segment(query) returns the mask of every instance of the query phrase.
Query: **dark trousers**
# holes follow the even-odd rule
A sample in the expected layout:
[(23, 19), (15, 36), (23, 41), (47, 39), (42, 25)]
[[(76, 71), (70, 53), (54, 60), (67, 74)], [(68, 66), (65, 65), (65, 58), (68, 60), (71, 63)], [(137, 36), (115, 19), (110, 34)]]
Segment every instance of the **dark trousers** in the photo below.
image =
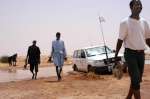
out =
[(61, 78), (62, 67), (56, 66), (56, 69), (58, 80), (62, 79)]
[(144, 51), (139, 51), (133, 50), (126, 48), (125, 51), (124, 55), (128, 68), (129, 75), (131, 80), (131, 85), (134, 90), (139, 90), (140, 88), (140, 83), (142, 80), (143, 73), (144, 69), (144, 64), (145, 58)]
[(30, 63), (30, 71), (33, 73), (35, 69), (35, 73), (39, 72), (38, 71), (38, 63)]

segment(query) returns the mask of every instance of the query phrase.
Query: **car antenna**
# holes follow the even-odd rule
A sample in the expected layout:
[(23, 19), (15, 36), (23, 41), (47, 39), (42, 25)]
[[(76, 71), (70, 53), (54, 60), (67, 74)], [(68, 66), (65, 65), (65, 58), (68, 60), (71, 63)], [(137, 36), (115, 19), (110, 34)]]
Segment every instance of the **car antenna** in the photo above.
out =
[(105, 21), (104, 17), (100, 17), (99, 15), (99, 19), (100, 27), (102, 35), (104, 46), (106, 54), (106, 58), (108, 62), (108, 55), (107, 51), (106, 46), (104, 35), (103, 33), (102, 22), (106, 22)]

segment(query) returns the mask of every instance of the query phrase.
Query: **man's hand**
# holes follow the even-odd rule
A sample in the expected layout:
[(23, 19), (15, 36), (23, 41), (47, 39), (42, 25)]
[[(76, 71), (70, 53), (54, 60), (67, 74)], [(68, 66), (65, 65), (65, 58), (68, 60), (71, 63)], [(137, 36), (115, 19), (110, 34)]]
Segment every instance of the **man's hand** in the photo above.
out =
[(67, 57), (65, 57), (64, 60), (67, 61)]
[(25, 65), (29, 64), (28, 63), (28, 59), (26, 57), (25, 61)]
[(116, 66), (119, 62), (118, 57), (115, 57), (115, 64)]
[(27, 57), (25, 60), (24, 69), (27, 69), (28, 61)]
[(114, 62), (116, 66), (121, 60), (121, 58), (116, 55), (115, 56), (115, 62)]
[(50, 58), (49, 56), (48, 62), (52, 62), (51, 56)]

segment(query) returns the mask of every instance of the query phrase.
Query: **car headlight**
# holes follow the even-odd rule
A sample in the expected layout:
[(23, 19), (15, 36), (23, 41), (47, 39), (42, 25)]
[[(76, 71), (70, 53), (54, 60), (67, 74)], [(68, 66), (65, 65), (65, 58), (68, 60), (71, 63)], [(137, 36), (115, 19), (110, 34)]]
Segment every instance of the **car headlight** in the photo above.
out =
[(104, 61), (102, 60), (95, 60), (94, 62), (95, 64), (104, 63)]

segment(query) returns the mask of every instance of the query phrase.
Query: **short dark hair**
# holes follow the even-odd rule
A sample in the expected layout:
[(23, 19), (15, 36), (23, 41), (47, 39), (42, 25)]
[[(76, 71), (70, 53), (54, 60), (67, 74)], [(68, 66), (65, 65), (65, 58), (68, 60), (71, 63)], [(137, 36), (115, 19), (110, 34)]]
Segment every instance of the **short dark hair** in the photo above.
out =
[(60, 36), (61, 34), (62, 33), (58, 32), (55, 34)]
[(33, 40), (33, 43), (36, 43), (36, 40)]
[(134, 3), (138, 1), (141, 3), (142, 6), (142, 4), (140, 0), (131, 0), (129, 4), (131, 9), (132, 8), (133, 8)]

